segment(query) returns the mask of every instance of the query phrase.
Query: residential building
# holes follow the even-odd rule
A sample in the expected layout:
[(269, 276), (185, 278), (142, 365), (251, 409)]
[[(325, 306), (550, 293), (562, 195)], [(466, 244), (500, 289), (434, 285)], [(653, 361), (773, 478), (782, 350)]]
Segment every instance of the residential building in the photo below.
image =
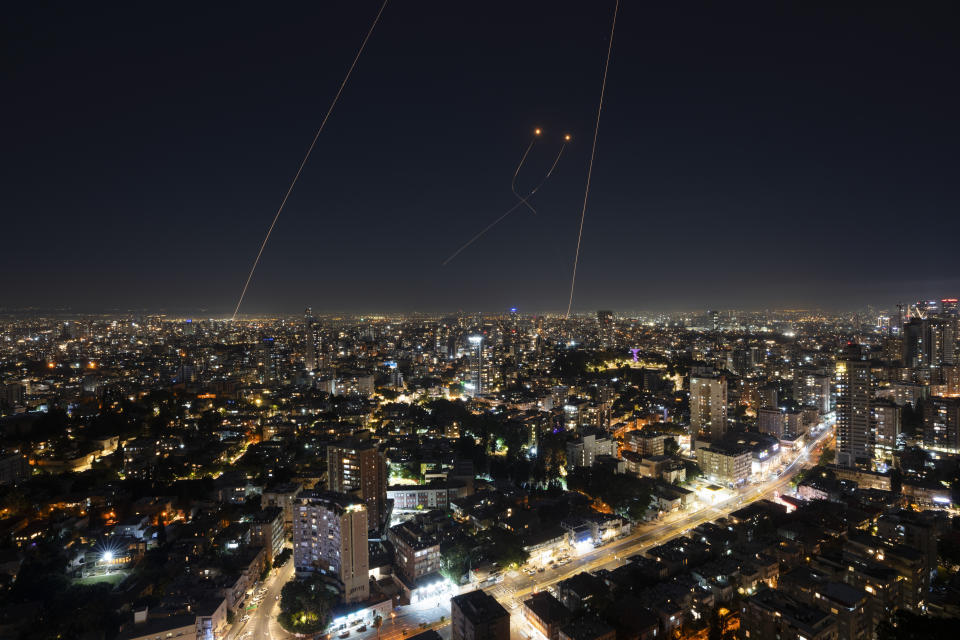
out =
[(690, 376), (690, 418), (691, 432), (694, 437), (701, 431), (705, 430), (709, 432), (712, 441), (720, 439), (727, 430), (727, 379), (721, 375), (712, 374), (706, 375)]
[(250, 538), (251, 544), (262, 546), (268, 550), (268, 558), (273, 559), (283, 551), (285, 539), (284, 510), (280, 507), (268, 507), (252, 517), (250, 521)]
[(481, 590), (477, 590), (453, 597), (450, 601), (451, 609), (451, 640), (510, 640), (510, 614), (494, 597)]
[(580, 467), (592, 467), (598, 456), (614, 456), (616, 452), (616, 446), (608, 432), (594, 428), (584, 427), (573, 441), (567, 442), (567, 465), (569, 469)]
[(440, 568), (440, 542), (435, 533), (427, 530), (422, 522), (414, 519), (390, 528), (386, 537), (394, 545), (396, 566), (399, 572), (412, 586), (421, 578), (430, 574), (438, 572)]
[(747, 640), (766, 640), (774, 637), (780, 640), (838, 640), (838, 627), (831, 614), (798, 602), (781, 592), (764, 588), (754, 595), (744, 599), (741, 607), (740, 638)]
[(717, 482), (734, 485), (744, 482), (750, 476), (752, 468), (752, 456), (750, 450), (744, 447), (729, 448), (717, 446), (698, 448), (696, 453), (699, 465), (705, 476)]
[(547, 591), (541, 591), (533, 594), (529, 599), (524, 601), (523, 615), (527, 622), (549, 640), (558, 640), (560, 628), (570, 620), (572, 614), (563, 604)]
[(870, 449), (871, 431), (870, 416), (871, 392), (872, 388), (870, 364), (859, 355), (857, 345), (849, 345), (843, 357), (837, 360), (836, 367), (837, 418), (836, 435), (837, 442), (836, 455), (837, 463), (842, 466), (868, 466), (873, 453)]
[(387, 473), (385, 457), (373, 443), (355, 438), (350, 438), (328, 445), (327, 450), (327, 462), (328, 484), (331, 491), (349, 494), (361, 499), (367, 505), (368, 525), (370, 530), (379, 530), (387, 520), (387, 509), (386, 495), (387, 487)]
[(357, 602), (365, 600), (369, 594), (367, 523), (367, 511), (364, 503), (346, 494), (331, 492), (304, 491), (298, 494), (294, 527), (294, 565), (298, 573), (319, 572), (336, 577), (346, 602)]

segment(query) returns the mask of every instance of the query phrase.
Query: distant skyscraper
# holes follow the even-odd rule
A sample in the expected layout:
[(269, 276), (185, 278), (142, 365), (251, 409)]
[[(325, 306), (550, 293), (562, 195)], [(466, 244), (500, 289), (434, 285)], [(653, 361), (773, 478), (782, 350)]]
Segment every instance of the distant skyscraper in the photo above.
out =
[(957, 321), (953, 316), (942, 315), (925, 318), (915, 318), (903, 326), (902, 359), (904, 365), (912, 368), (929, 367), (937, 367), (947, 364), (954, 364), (956, 360), (957, 336), (956, 337)]
[(369, 559), (367, 529), (367, 512), (364, 504), (344, 494), (331, 492), (302, 491), (296, 498), (294, 521), (294, 565), (297, 573), (321, 572), (338, 578), (345, 602), (362, 602), (369, 597)]
[(836, 361), (836, 377), (837, 441), (836, 454), (838, 464), (849, 467), (868, 464), (871, 457), (870, 445), (871, 437), (871, 413), (870, 409), (872, 388), (869, 362), (863, 359), (859, 352), (859, 345), (850, 345), (842, 357)]
[(955, 451), (960, 450), (960, 397), (947, 397), (933, 396), (926, 401), (924, 409), (924, 444), (931, 446)]
[(472, 387), (470, 395), (479, 396), (484, 392), (484, 378), (483, 335), (473, 335), (468, 338), (470, 346), (470, 363), (471, 383)]
[(692, 435), (695, 437), (700, 430), (709, 428), (712, 442), (717, 442), (727, 430), (727, 382), (725, 376), (715, 375), (691, 376), (690, 383), (690, 415)]
[(304, 314), (304, 366), (307, 371), (314, 371), (317, 367), (317, 340), (314, 320), (311, 307), (307, 307)]
[(272, 383), (277, 381), (276, 354), (274, 348), (274, 338), (268, 337), (261, 340), (257, 350), (257, 363), (261, 376), (262, 383)]
[(614, 314), (612, 310), (598, 310), (597, 313), (597, 319), (599, 324), (603, 327), (609, 326), (613, 324)]
[(386, 493), (387, 481), (386, 461), (384, 456), (373, 443), (352, 438), (331, 444), (327, 448), (327, 463), (328, 485), (331, 490), (355, 496), (366, 504), (370, 530), (379, 530), (385, 522), (387, 515)]

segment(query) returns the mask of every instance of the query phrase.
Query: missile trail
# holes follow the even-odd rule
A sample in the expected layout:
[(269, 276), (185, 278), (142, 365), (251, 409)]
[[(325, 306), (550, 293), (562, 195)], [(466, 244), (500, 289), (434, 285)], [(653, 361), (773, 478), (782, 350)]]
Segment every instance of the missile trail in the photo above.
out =
[(541, 181), (525, 198), (519, 194), (513, 186), (512, 187), (514, 195), (528, 207), (535, 216), (537, 213), (536, 209), (527, 201), (546, 181), (552, 174), (558, 163), (567, 143), (572, 138), (569, 134), (564, 136), (564, 141), (548, 172)]
[[(523, 201), (523, 197), (516, 191), (516, 181), (519, 173), (528, 155), (535, 143), (541, 133), (541, 129), (538, 128), (534, 130), (534, 136), (525, 151), (515, 171), (511, 184), (511, 190), (517, 198), (518, 200)], [(527, 203), (523, 203), (530, 209), (533, 214), (536, 214), (535, 209)]]
[(322, 121), (285, 194), (275, 215), (257, 254), (247, 278), (232, 316), (231, 320), (235, 320), (262, 254), (282, 211), (310, 156), (319, 138), (353, 71), (389, 0), (384, 0), (361, 44)]
[(601, 114), (613, 43), (616, 20), (619, 8), (619, 0), (616, 0), (615, 8), (611, 27), (607, 53), (602, 82), (594, 132), (591, 152), (580, 222), (576, 249), (571, 280), (568, 304), (565, 319), (569, 318), (574, 294), (576, 275), (585, 217), (595, 156)]
[(447, 264), (468, 247), (503, 219), (526, 202), (526, 198), (523, 198), (501, 215), (490, 223), (468, 241), (459, 248), (445, 260), (443, 262), (440, 266), (444, 266)]
[(565, 148), (566, 144), (571, 138), (567, 135), (561, 148), (549, 170), (545, 176), (538, 185), (525, 196), (522, 196), (514, 190), (515, 195), (519, 198), (518, 202), (490, 223), (468, 241), (442, 262), (441, 266), (445, 266), (463, 251), (510, 214), (522, 205), (530, 207), (528, 201), (543, 185), (553, 172), (556, 167)]

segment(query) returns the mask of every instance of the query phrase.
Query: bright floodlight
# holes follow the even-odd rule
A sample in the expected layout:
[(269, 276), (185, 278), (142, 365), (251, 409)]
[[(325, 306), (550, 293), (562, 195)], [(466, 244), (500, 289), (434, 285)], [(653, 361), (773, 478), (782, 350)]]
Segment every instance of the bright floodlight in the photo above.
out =
[(114, 557), (114, 556), (113, 552), (108, 550), (103, 553), (102, 556), (103, 561), (108, 563), (113, 561)]
[(483, 336), (477, 335), (473, 335), (468, 338), (468, 339), (471, 344), (478, 345), (482, 342), (483, 338)]

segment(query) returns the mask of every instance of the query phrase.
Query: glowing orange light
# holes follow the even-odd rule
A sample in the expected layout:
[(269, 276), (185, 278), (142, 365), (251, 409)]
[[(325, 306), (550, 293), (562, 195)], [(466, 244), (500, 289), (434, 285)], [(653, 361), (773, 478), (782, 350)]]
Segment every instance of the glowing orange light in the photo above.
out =
[(537, 128), (534, 131), (535, 135), (539, 136), (540, 134), (541, 136), (541, 129)]
[(51, 362), (49, 363), (48, 364), (48, 368), (52, 369), (55, 368), (56, 364), (52, 362)]
[(571, 136), (569, 134), (565, 134), (564, 136), (564, 140), (566, 141), (570, 141), (571, 140)]

